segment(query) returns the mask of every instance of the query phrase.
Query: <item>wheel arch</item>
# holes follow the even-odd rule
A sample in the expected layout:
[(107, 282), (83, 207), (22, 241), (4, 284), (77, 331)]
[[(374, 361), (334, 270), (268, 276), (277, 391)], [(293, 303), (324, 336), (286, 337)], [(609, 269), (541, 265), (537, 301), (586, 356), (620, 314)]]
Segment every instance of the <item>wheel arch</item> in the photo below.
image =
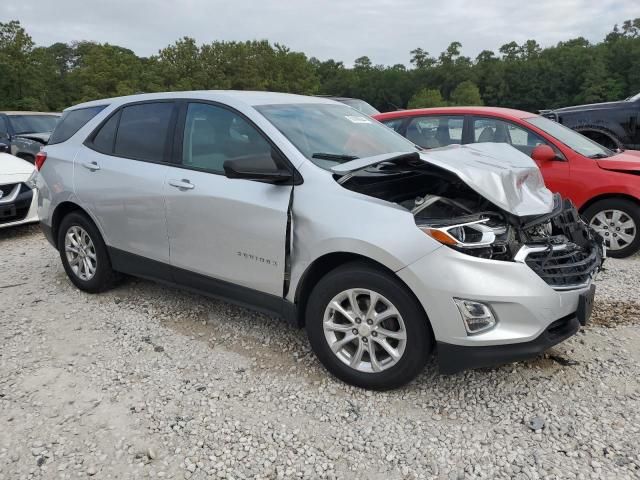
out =
[(581, 134), (594, 141), (597, 141), (588, 134), (595, 134), (604, 136), (610, 140), (614, 144), (619, 148), (623, 148), (624, 146), (623, 137), (618, 134), (613, 130), (606, 127), (598, 126), (583, 126), (574, 128), (575, 131)]
[(79, 211), (83, 213), (95, 224), (94, 220), (91, 217), (80, 205), (71, 201), (64, 201), (57, 205), (52, 215), (51, 226), (52, 233), (52, 237), (56, 243), (56, 249), (57, 247), (58, 231), (60, 224), (65, 216), (74, 211)]
[(331, 252), (323, 255), (314, 260), (305, 270), (297, 284), (294, 299), (295, 304), (297, 308), (297, 324), (300, 328), (305, 326), (305, 313), (306, 307), (310, 294), (317, 283), (326, 275), (337, 268), (347, 263), (358, 261), (380, 270), (392, 276), (401, 283), (415, 300), (423, 313), (429, 329), (433, 338), (435, 338), (433, 330), (428, 316), (422, 304), (408, 285), (392, 270), (383, 264), (367, 256), (351, 252)]
[(620, 193), (604, 193), (596, 196), (590, 199), (586, 202), (579, 208), (579, 212), (581, 215), (590, 207), (596, 203), (603, 200), (614, 199), (619, 199), (628, 200), (634, 203), (640, 208), (640, 200), (637, 198), (631, 195)]

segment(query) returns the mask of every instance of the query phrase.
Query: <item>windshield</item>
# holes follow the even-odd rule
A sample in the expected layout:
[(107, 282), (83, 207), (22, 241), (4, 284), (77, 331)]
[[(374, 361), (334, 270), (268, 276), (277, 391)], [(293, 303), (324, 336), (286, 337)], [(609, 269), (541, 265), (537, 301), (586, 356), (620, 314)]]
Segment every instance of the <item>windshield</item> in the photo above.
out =
[(277, 129), (293, 143), (300, 152), (321, 168), (329, 169), (337, 164), (358, 158), (396, 152), (414, 152), (421, 149), (385, 126), (370, 118), (357, 113), (351, 108), (345, 105), (308, 103), (300, 104), (266, 105), (255, 108), (270, 121)]
[(581, 155), (591, 158), (603, 158), (611, 156), (615, 153), (608, 149), (580, 134), (556, 122), (546, 118), (538, 116), (524, 119), (529, 123), (539, 128)]
[(372, 116), (380, 113), (379, 111), (365, 101), (358, 99), (349, 99), (345, 98), (337, 100), (343, 103), (354, 108), (359, 111), (369, 116)]
[(47, 133), (53, 130), (57, 122), (59, 117), (55, 115), (11, 115), (9, 117), (13, 128), (16, 134), (39, 133)]

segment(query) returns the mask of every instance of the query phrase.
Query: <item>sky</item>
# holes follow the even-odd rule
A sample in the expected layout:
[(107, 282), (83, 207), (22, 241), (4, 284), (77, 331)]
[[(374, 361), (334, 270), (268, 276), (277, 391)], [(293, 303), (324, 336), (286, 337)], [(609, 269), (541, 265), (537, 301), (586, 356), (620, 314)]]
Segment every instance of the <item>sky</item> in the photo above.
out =
[(366, 55), (376, 64), (409, 64), (411, 50), (420, 46), (435, 57), (453, 41), (462, 42), (462, 54), (473, 57), (485, 49), (497, 51), (501, 45), (513, 41), (520, 43), (533, 38), (543, 46), (551, 46), (560, 41), (582, 36), (593, 42), (601, 41), (617, 22), (640, 17), (640, 2), (636, 0), (537, 0), (533, 1), (457, 0), (224, 0), (1, 0), (0, 5), (0, 22), (18, 19), (39, 46), (82, 40), (106, 42), (128, 48), (141, 56), (149, 56), (183, 36), (194, 37), (199, 44), (219, 40), (241, 40), (266, 39), (324, 60), (332, 58), (351, 66), (354, 59)]

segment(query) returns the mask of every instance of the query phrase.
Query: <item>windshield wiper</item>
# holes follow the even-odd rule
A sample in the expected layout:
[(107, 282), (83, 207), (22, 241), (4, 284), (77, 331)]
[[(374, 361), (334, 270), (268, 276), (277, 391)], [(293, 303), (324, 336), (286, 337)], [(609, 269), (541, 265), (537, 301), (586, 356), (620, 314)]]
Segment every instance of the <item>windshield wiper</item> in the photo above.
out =
[(588, 157), (588, 158), (593, 159), (600, 159), (607, 158), (610, 156), (602, 153), (597, 153), (589, 156)]
[(313, 153), (312, 158), (318, 159), (338, 161), (349, 161), (354, 160), (360, 158), (352, 155), (341, 154), (323, 153)]

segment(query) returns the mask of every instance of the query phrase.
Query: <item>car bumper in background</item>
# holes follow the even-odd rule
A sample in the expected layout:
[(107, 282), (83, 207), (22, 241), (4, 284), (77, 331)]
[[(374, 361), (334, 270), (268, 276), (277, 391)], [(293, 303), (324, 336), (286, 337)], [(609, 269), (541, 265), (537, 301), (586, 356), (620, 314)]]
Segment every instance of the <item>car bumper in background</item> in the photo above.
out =
[(25, 183), (16, 183), (17, 187), (17, 191), (10, 190), (0, 198), (0, 228), (6, 228), (18, 225), (30, 223), (34, 223), (38, 221), (37, 204), (37, 190), (29, 188)]

